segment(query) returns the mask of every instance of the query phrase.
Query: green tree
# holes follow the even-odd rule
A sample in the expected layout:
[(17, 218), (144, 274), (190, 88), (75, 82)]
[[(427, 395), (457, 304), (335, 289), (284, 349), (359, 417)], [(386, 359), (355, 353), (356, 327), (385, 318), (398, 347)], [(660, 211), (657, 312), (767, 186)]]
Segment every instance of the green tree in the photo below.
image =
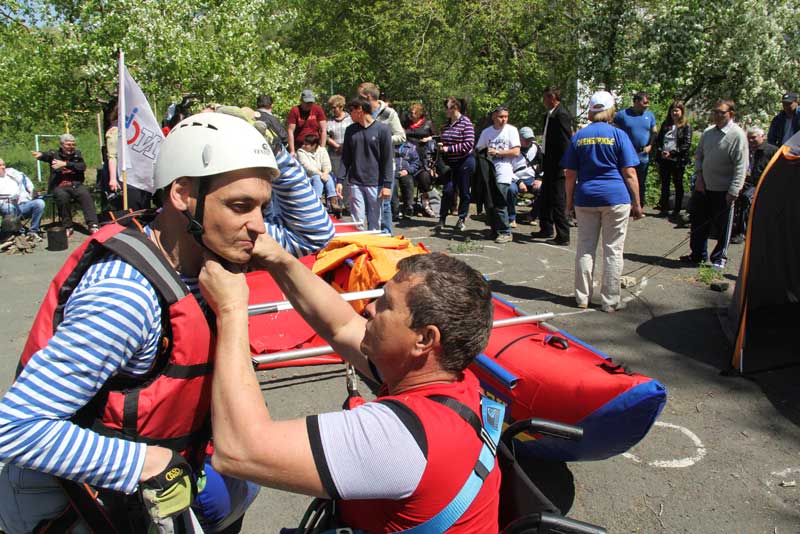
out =
[(166, 0), (159, 2), (142, 2), (91, 0), (32, 0), (24, 4), (16, 3), (6, 8), (0, 65), (16, 67), (5, 71), (17, 73), (11, 82), (8, 77), (0, 83), (0, 122), (11, 121), (16, 110), (23, 110), (29, 122), (45, 122), (64, 112), (88, 109), (97, 110), (100, 101), (107, 100), (117, 89), (117, 49), (125, 50), (128, 69), (146, 93), (158, 102), (167, 103), (188, 92), (200, 94), (204, 100), (253, 105), (257, 93), (274, 92), (294, 84), (297, 60), (291, 50), (282, 48), (275, 39), (276, 28), (291, 22), (295, 13), (270, 0)]

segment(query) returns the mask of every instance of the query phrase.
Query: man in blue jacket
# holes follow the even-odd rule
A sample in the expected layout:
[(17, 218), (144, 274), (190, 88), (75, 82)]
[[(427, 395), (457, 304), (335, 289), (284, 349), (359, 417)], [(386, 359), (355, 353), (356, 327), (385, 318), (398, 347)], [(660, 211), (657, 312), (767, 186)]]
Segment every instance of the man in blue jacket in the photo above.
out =
[(800, 130), (800, 109), (798, 109), (798, 101), (800, 97), (794, 92), (787, 92), (782, 97), (782, 102), (783, 110), (776, 115), (773, 119), (770, 126), (767, 137), (767, 142), (772, 145), (779, 147), (785, 143), (796, 133)]

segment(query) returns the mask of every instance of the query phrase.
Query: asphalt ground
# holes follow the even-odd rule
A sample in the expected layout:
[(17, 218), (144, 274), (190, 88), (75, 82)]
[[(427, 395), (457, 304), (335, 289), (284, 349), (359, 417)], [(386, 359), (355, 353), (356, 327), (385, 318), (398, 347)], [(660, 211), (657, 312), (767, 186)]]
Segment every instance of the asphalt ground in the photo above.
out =
[[(431, 232), (435, 220), (418, 218), (399, 223), (397, 232), (432, 249), (457, 255), (487, 275), (495, 292), (529, 313), (553, 312), (558, 315), (549, 322), (641, 372), (664, 383), (670, 392), (667, 405), (650, 433), (627, 454), (597, 462), (529, 465), (531, 472), (553, 500), (575, 518), (604, 526), (611, 532), (649, 533), (766, 534), (800, 533), (800, 436), (800, 405), (796, 394), (800, 381), (796, 367), (747, 377), (728, 376), (731, 348), (720, 326), (719, 312), (728, 305), (737, 276), (743, 245), (732, 245), (723, 281), (731, 283), (726, 292), (715, 292), (698, 279), (698, 268), (679, 263), (675, 258), (688, 251), (688, 232), (649, 212), (646, 219), (631, 222), (626, 240), (624, 273), (636, 278), (636, 285), (622, 291), (628, 308), (610, 315), (594, 307), (580, 312), (572, 299), (576, 229), (572, 229), (571, 247), (550, 246), (529, 236), (536, 226), (520, 225), (514, 232), (514, 243), (498, 245), (483, 238), (484, 223), (471, 218), (464, 233), (448, 229), (436, 235)], [(49, 252), (40, 247), (32, 255), (0, 255), (0, 330), (7, 341), (0, 357), (0, 393), (10, 384), (19, 354), (47, 285), (69, 252)], [(283, 419), (338, 409), (346, 395), (342, 366), (320, 366), (260, 372), (261, 386), (273, 416)], [(264, 488), (245, 518), (243, 533), (272, 532), (296, 524), (311, 499)], [(663, 254), (684, 242), (669, 258)], [(71, 241), (71, 250), (79, 244), (78, 234)]]

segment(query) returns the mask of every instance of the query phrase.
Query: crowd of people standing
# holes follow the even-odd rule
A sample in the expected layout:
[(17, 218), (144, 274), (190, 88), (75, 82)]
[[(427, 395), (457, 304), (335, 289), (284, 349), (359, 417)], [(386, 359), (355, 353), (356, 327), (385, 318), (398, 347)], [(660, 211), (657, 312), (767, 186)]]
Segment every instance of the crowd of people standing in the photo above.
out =
[[(629, 107), (617, 110), (617, 98), (607, 92), (597, 92), (588, 103), (588, 125), (578, 130), (557, 86), (547, 86), (542, 92), (541, 136), (536, 136), (537, 126), (513, 126), (509, 106), (498, 105), (488, 113), (489, 125), (481, 131), (467, 114), (467, 101), (450, 95), (442, 101), (445, 122), (436, 128), (425, 105), (417, 101), (397, 111), (374, 83), (362, 82), (350, 100), (339, 94), (327, 98), (327, 114), (312, 89), (304, 89), (284, 122), (273, 113), (271, 96), (259, 95), (255, 109), (241, 108), (247, 119), (263, 125), (303, 169), (317, 197), (330, 213), (363, 222), (366, 229), (392, 233), (399, 220), (406, 226), (422, 222), (415, 217), (434, 219), (433, 231), (462, 233), (483, 212), (487, 237), (500, 244), (512, 242), (519, 223), (539, 224), (531, 236), (553, 246), (569, 246), (573, 227), (577, 226), (576, 303), (583, 308), (590, 301), (595, 250), (602, 234), (604, 274), (602, 308), (615, 309), (627, 220), (644, 216), (650, 165), (656, 166), (661, 186), (654, 212), (681, 226), (691, 220), (691, 252), (680, 260), (693, 263), (709, 261), (717, 270), (726, 267), (728, 245), (744, 241), (749, 209), (759, 177), (779, 146), (800, 129), (797, 93), (788, 92), (782, 96), (782, 109), (772, 120), (767, 132), (754, 124), (746, 132), (735, 122), (735, 103), (720, 99), (712, 110), (712, 124), (695, 140), (684, 101), (673, 100), (660, 126), (650, 108), (651, 98), (647, 92), (634, 93)], [(32, 154), (51, 165), (50, 189), (68, 233), (72, 232), (71, 201), (79, 202), (90, 234), (98, 230), (98, 217), (91, 194), (83, 184), (85, 164), (72, 136), (64, 135), (58, 151)], [(106, 135), (105, 162), (100, 181), (107, 209), (122, 208), (116, 160), (118, 132), (113, 111)], [(128, 186), (128, 205), (135, 210), (150, 207), (151, 194)], [(19, 213), (32, 217), (36, 237), (42, 212), (38, 203), (19, 203)], [(685, 190), (687, 168), (693, 165), (690, 196)], [(705, 247), (710, 236), (718, 239), (710, 256)], [(277, 216), (279, 206), (269, 206), (264, 217)], [(517, 214), (519, 208), (528, 205), (530, 211)], [(455, 224), (448, 226), (448, 216), (455, 216)], [(10, 213), (12, 204), (7, 202), (2, 209)], [(478, 215), (469, 217), (472, 203)]]

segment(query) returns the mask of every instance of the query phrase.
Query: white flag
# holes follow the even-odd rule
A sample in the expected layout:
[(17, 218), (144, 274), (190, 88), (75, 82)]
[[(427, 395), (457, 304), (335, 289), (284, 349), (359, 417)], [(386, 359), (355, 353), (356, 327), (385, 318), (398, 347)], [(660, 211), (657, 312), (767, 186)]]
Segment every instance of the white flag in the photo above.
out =
[(121, 177), (122, 169), (127, 169), (127, 184), (138, 189), (153, 193), (154, 189), (153, 173), (156, 158), (164, 136), (148, 102), (140, 88), (130, 75), (124, 64), (124, 56), (121, 52), (119, 70), (120, 81), (119, 102), (119, 157), (118, 173)]

